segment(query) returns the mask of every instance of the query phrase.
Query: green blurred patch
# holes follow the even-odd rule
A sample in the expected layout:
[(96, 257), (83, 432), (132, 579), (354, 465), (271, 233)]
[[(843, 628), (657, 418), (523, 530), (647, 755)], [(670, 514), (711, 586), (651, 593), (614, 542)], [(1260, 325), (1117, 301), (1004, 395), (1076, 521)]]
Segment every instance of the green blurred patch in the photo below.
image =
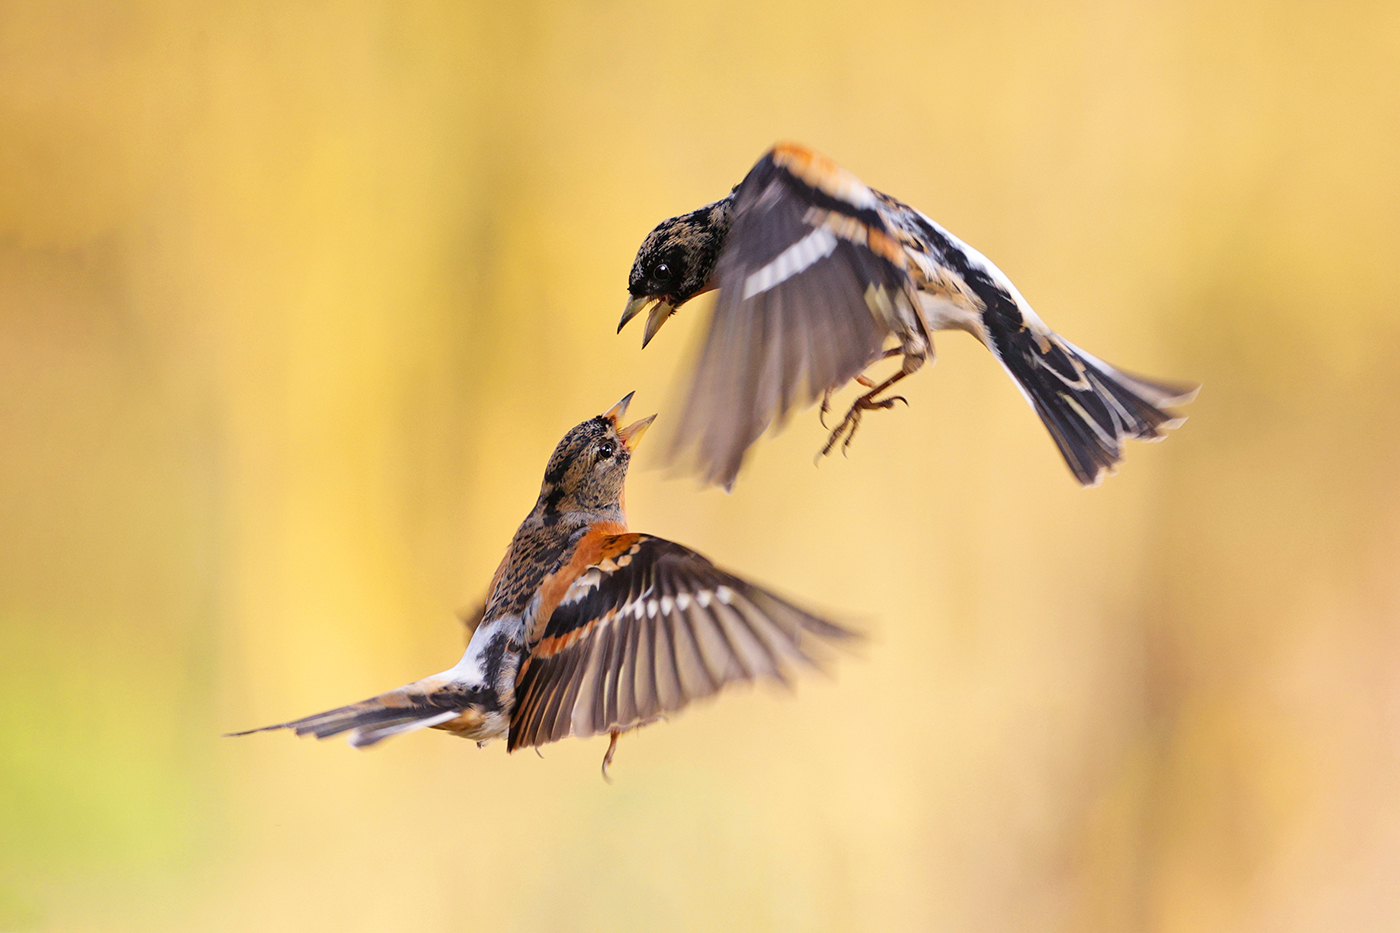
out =
[[(37, 922), (43, 891), (61, 889), (63, 879), (78, 875), (130, 879), (189, 866), (205, 847), (210, 830), (208, 741), (213, 735), (202, 690), (189, 689), (189, 665), (178, 655), (136, 658), (113, 637), (84, 632), (82, 639), (54, 639), (50, 633), (63, 627), (63, 619), (5, 616), (0, 622), (0, 733), (7, 737), (0, 745), (0, 871), (7, 885), (0, 889), (0, 928), (13, 929)], [(109, 633), (133, 630), (139, 621), (114, 619)]]

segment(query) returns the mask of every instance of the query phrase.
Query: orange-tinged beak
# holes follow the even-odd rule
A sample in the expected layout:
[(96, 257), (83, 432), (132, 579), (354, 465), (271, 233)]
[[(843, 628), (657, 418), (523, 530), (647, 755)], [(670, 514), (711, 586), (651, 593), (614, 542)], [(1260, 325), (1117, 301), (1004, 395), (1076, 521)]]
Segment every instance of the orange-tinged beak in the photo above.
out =
[(619, 435), (630, 452), (634, 450), (642, 437), (656, 417), (656, 413), (625, 428), (619, 430)]
[(634, 450), (641, 438), (656, 416), (655, 414), (632, 424), (624, 428), (619, 426), (620, 419), (625, 416), (626, 411), (635, 392), (629, 393), (604, 414), (613, 424), (619, 436), (629, 451)]
[(624, 417), (631, 400), (635, 394), (635, 390), (626, 395), (613, 406), (603, 414), (607, 418), (612, 422), (615, 428), (617, 427), (622, 417)]

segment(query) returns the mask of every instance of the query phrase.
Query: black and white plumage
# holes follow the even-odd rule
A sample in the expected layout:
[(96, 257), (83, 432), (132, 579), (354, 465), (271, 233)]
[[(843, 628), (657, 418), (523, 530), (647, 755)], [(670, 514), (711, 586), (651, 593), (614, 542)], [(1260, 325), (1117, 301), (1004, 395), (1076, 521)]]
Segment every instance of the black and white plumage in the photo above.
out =
[[(718, 289), (718, 298), (669, 456), (693, 456), (693, 467), (705, 481), (731, 487), (748, 447), (772, 424), (856, 379), (868, 388), (833, 432), (822, 454), (850, 441), (863, 411), (890, 407), (896, 398), (880, 394), (933, 358), (932, 333), (952, 329), (968, 331), (992, 351), (1045, 424), (1079, 483), (1095, 486), (1121, 459), (1124, 438), (1155, 439), (1184, 420), (1167, 409), (1191, 401), (1198, 387), (1160, 382), (1124, 373), (1075, 347), (1046, 327), (1005, 275), (983, 256), (914, 208), (868, 187), (831, 160), (793, 143), (770, 149), (726, 199), (658, 224), (640, 247), (629, 277), (629, 300), (618, 329), (647, 308), (644, 347), (676, 308), (703, 291)], [(861, 374), (885, 356), (902, 356), (903, 367), (877, 386)]]

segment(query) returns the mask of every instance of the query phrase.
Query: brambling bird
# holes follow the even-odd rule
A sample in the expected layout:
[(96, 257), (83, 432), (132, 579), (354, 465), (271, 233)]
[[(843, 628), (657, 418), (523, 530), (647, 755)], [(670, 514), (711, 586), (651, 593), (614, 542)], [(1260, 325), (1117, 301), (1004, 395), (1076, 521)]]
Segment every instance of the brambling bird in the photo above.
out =
[[(852, 379), (870, 390), (856, 400), (817, 456), (848, 446), (865, 411), (890, 408), (904, 397), (880, 395), (934, 357), (932, 334), (940, 330), (966, 330), (990, 349), (1045, 424), (1078, 482), (1096, 486), (1120, 459), (1123, 438), (1157, 439), (1184, 420), (1166, 408), (1193, 400), (1198, 386), (1170, 384), (1124, 373), (1068, 343), (1044, 324), (1006, 276), (990, 261), (919, 211), (866, 185), (833, 161), (799, 145), (784, 142), (766, 153), (726, 198), (659, 224), (644, 238), (629, 275), (629, 299), (618, 328), (649, 307), (643, 338), (644, 348), (674, 311), (699, 293), (718, 288), (718, 297), (670, 455), (673, 460), (694, 445), (694, 468), (705, 481), (731, 487), (747, 449), (772, 422), (783, 423), (789, 411), (822, 399), (823, 424), (830, 394)], [(878, 383), (862, 374), (876, 361), (902, 356), (902, 368)]]
[(365, 748), (393, 735), (425, 728), (442, 729), (483, 744), (504, 736), (509, 751), (577, 736), (610, 735), (603, 767), (605, 777), (619, 736), (713, 694), (729, 683), (771, 678), (786, 683), (792, 665), (815, 663), (819, 639), (844, 640), (853, 634), (719, 568), (698, 553), (658, 537), (628, 531), (624, 511), (624, 484), (631, 453), (656, 415), (621, 428), (620, 423), (632, 397), (630, 393), (608, 411), (569, 430), (550, 457), (537, 502), (515, 534), (491, 582), (484, 609), (460, 661), (447, 670), (361, 702), (238, 735), (283, 728), (324, 738), (349, 731), (349, 744)]

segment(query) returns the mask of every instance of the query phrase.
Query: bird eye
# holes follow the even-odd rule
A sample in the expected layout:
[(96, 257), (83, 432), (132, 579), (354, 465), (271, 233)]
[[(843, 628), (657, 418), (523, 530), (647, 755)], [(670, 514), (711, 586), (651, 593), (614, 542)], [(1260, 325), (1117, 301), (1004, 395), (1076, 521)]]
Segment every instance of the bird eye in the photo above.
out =
[(604, 459), (611, 458), (615, 452), (614, 444), (610, 441), (605, 440), (598, 445), (597, 452), (600, 459)]
[(658, 280), (664, 281), (671, 277), (671, 270), (668, 264), (663, 262), (658, 264), (653, 270), (653, 277)]

